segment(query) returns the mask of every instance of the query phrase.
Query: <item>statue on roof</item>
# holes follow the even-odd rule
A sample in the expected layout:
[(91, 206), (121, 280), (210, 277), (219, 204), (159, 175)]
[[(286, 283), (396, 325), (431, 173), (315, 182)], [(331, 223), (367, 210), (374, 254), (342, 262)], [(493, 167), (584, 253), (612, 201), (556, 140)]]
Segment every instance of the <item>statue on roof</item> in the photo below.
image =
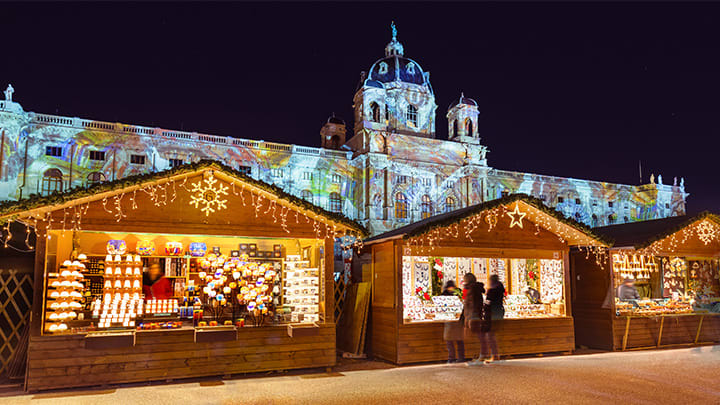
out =
[(392, 39), (395, 40), (397, 39), (397, 31), (396, 26), (393, 20), (391, 23), (392, 37)]
[(14, 89), (11, 84), (8, 84), (8, 86), (6, 90), (4, 91), (5, 99), (6, 101), (11, 102), (12, 100), (12, 96), (14, 92)]
[(655, 184), (655, 176), (653, 172), (650, 177), (650, 184)]

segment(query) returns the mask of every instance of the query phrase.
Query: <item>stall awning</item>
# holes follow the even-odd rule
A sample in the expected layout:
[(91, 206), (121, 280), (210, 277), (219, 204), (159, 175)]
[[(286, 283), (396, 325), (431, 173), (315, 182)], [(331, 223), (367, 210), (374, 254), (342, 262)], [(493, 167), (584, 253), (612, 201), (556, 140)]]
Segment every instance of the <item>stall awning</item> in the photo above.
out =
[[(367, 230), (360, 224), (340, 214), (331, 212), (285, 192), (278, 187), (250, 177), (219, 162), (211, 160), (203, 160), (196, 163), (187, 164), (165, 171), (127, 177), (115, 181), (99, 183), (88, 187), (76, 188), (63, 193), (58, 193), (47, 196), (34, 196), (18, 201), (10, 201), (0, 204), (0, 224), (16, 220), (27, 223), (29, 219), (40, 220), (51, 213), (81, 205), (88, 206), (92, 203), (103, 202), (102, 208), (108, 212), (112, 211), (112, 200), (118, 196), (143, 195), (158, 194), (152, 198), (163, 199), (162, 203), (166, 204), (181, 193), (195, 195), (199, 206), (208, 205), (213, 209), (213, 204), (205, 204), (211, 196), (219, 215), (228, 215), (226, 208), (218, 205), (222, 198), (237, 199), (236, 185), (250, 191), (252, 196), (257, 195), (283, 208), (278, 208), (278, 213), (294, 211), (328, 225), (340, 234), (351, 234), (360, 237), (367, 235)], [(226, 187), (221, 193), (211, 187), (206, 190), (191, 190), (190, 178), (207, 176), (208, 174)], [(272, 207), (266, 205), (263, 211)], [(105, 201), (110, 201), (106, 208)]]
[(373, 237), (364, 241), (365, 245), (393, 239), (403, 238), (407, 239), (427, 234), (435, 230), (468, 223), (468, 221), (472, 221), (472, 226), (485, 227), (492, 227), (492, 215), (510, 216), (512, 218), (529, 221), (561, 237), (571, 246), (585, 246), (608, 247), (612, 241), (595, 233), (588, 227), (545, 205), (541, 200), (525, 194), (513, 194), (502, 198), (471, 206), (431, 217)]

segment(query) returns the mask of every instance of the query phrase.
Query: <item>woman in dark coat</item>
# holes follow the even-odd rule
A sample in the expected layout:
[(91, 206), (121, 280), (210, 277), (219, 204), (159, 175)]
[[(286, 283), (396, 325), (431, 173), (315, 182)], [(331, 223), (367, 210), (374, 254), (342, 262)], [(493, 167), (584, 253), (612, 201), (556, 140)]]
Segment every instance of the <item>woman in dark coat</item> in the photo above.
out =
[(464, 277), (464, 288), (467, 290), (464, 305), (463, 318), (464, 316), (465, 333), (474, 334), (478, 336), (481, 342), (481, 353), (478, 359), (471, 361), (469, 365), (477, 365), (482, 364), (482, 357), (485, 352), (485, 345), (481, 330), (483, 322), (483, 306), (484, 302), (483, 297), (484, 289), (484, 285), (478, 282), (475, 276), (471, 273), (467, 273)]
[[(498, 324), (504, 317), (505, 312), (503, 304), (505, 293), (504, 285), (501, 283), (497, 274), (490, 275), (490, 287), (487, 292), (486, 298), (484, 324), (482, 328), (481, 339), (483, 350), (483, 356), (486, 358), (485, 363), (489, 363), (498, 360), (499, 356), (494, 328), (497, 328)], [(487, 358), (485, 350), (489, 346), (491, 353), (491, 357)]]
[[(462, 316), (460, 320), (450, 321), (445, 323), (443, 337), (446, 343), (448, 351), (448, 363), (461, 362), (465, 360), (464, 333), (462, 320)], [(451, 296), (456, 295), (456, 284), (452, 281), (448, 281), (445, 286), (441, 295), (446, 296)]]

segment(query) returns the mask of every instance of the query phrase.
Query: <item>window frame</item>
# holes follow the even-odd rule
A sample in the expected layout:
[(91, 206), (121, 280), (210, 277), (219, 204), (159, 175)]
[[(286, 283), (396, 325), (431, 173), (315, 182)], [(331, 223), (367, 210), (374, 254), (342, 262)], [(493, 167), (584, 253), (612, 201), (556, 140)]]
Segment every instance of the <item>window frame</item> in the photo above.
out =
[(418, 108), (412, 104), (408, 104), (406, 110), (406, 120), (408, 124), (412, 123), (414, 127), (418, 127)]
[[(62, 193), (64, 188), (63, 174), (61, 170), (56, 168), (51, 168), (43, 172), (43, 176), (41, 180), (40, 189), (41, 195), (45, 196), (50, 195), (55, 192)], [(54, 174), (60, 174), (58, 176)]]
[(406, 196), (402, 192), (398, 192), (395, 196), (395, 201), (394, 206), (395, 210), (395, 219), (408, 219), (408, 204)]
[(56, 157), (62, 157), (64, 148), (61, 146), (50, 146), (46, 145), (45, 150), (45, 156)]
[(338, 213), (342, 213), (342, 197), (339, 193), (335, 192), (331, 192), (328, 196), (328, 207), (330, 212)]
[[(143, 154), (131, 154), (130, 157), (130, 164), (137, 165), (144, 165), (146, 164), (147, 156)], [(140, 163), (133, 160), (136, 160), (136, 158), (141, 158), (142, 162)]]
[(432, 200), (429, 195), (426, 194), (421, 197), (421, 219), (425, 219), (429, 218), (433, 216), (433, 207)]
[(106, 152), (102, 150), (90, 150), (88, 153), (88, 160), (95, 161), (105, 161), (106, 159)]

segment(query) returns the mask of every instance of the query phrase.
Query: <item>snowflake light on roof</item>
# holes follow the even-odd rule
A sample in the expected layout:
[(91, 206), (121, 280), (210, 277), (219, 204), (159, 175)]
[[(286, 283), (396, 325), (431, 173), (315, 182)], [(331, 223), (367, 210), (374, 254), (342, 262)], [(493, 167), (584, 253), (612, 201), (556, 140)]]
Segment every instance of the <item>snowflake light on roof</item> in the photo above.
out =
[(710, 223), (710, 222), (706, 220), (699, 223), (696, 229), (697, 233), (700, 240), (706, 245), (713, 241), (718, 235), (718, 231), (717, 227)]
[(219, 181), (213, 177), (212, 172), (206, 172), (203, 180), (196, 183), (192, 184), (192, 192), (190, 204), (197, 208), (198, 208), (208, 216), (216, 211), (227, 208), (227, 199), (221, 199), (222, 196), (229, 195), (227, 191), (229, 187), (221, 184), (215, 184)]

